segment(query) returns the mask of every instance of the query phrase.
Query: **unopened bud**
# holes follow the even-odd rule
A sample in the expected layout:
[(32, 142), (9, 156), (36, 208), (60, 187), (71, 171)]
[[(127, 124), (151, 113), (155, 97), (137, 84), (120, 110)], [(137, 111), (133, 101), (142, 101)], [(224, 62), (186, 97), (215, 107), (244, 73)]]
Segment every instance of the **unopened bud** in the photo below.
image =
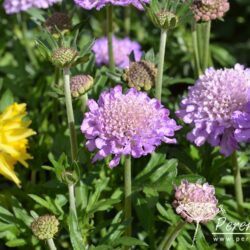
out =
[(58, 231), (59, 222), (55, 216), (53, 215), (44, 215), (37, 218), (37, 219), (32, 222), (31, 227), (33, 234), (40, 240), (45, 240), (52, 239)]
[(192, 3), (191, 9), (194, 15), (194, 17), (197, 22), (200, 21), (205, 21), (205, 22), (217, 19), (222, 18), (227, 11), (229, 10), (230, 6), (228, 0), (194, 0), (193, 5)]
[(155, 14), (156, 18), (157, 26), (158, 26), (163, 29), (167, 30), (176, 28), (178, 24), (178, 17), (173, 13), (169, 11), (165, 10), (162, 10)]
[(77, 75), (72, 77), (71, 78), (71, 93), (73, 97), (79, 97), (79, 96), (84, 94), (88, 91), (90, 90), (93, 85), (94, 81), (92, 77), (88, 75)]
[(147, 91), (148, 90), (149, 90), (155, 85), (157, 70), (154, 64), (148, 61), (143, 60), (138, 62), (132, 62), (129, 67), (129, 68), (125, 70), (124, 79), (128, 84), (129, 87), (135, 87), (139, 90), (143, 89)]
[(71, 65), (75, 60), (78, 56), (79, 54), (75, 49), (71, 48), (58, 48), (52, 53), (51, 60), (53, 64), (57, 67), (62, 68), (70, 67)]

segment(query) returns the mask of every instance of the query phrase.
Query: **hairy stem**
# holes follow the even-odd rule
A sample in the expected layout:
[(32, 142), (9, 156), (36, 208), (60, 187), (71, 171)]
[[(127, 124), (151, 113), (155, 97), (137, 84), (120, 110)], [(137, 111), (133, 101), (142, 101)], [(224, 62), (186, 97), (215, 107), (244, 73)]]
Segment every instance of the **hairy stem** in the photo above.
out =
[(234, 182), (235, 192), (236, 200), (238, 208), (238, 212), (241, 214), (244, 212), (243, 207), (244, 200), (243, 196), (243, 192), (241, 179), (241, 175), (240, 168), (238, 164), (237, 158), (237, 154), (235, 151), (232, 156), (232, 165), (234, 177)]
[(197, 26), (195, 22), (193, 24), (192, 30), (192, 34), (193, 50), (195, 66), (195, 74), (197, 78), (201, 73), (202, 73), (201, 68), (200, 58), (198, 46), (198, 42), (197, 39), (198, 41), (197, 32)]
[(75, 195), (75, 185), (73, 184), (69, 184), (68, 187), (69, 194), (69, 198), (70, 210), (76, 217), (77, 218), (76, 204)]
[[(124, 208), (125, 220), (129, 220), (131, 219), (132, 211), (131, 213), (132, 207), (132, 200), (131, 193), (132, 195), (131, 178), (131, 157), (129, 156), (127, 156), (125, 160), (124, 173), (124, 182), (125, 200), (125, 204)], [(126, 229), (125, 234), (125, 236), (131, 236), (132, 228), (131, 224), (130, 222)]]
[(70, 132), (70, 137), (71, 153), (72, 161), (76, 161), (77, 160), (78, 150), (76, 134), (75, 127), (74, 113), (73, 110), (71, 93), (70, 88), (70, 72), (68, 68), (67, 68), (63, 70), (64, 76), (64, 87), (65, 97), (67, 116), (68, 120), (68, 124)]
[(159, 100), (161, 100), (162, 90), (163, 73), (164, 67), (165, 52), (167, 37), (167, 31), (163, 29), (162, 28), (161, 33), (160, 43), (159, 56), (158, 67), (156, 83), (155, 97)]
[(211, 25), (211, 21), (204, 23), (204, 31), (203, 29), (204, 37), (204, 51), (203, 68), (203, 73), (207, 67), (208, 69), (209, 63), (210, 47), (210, 41)]
[(107, 27), (108, 45), (109, 63), (109, 67), (111, 72), (114, 72), (115, 70), (114, 56), (113, 49), (113, 16), (113, 7), (111, 4), (107, 6)]
[(53, 240), (54, 239), (48, 239), (47, 242), (48, 245), (50, 250), (57, 250), (57, 249)]

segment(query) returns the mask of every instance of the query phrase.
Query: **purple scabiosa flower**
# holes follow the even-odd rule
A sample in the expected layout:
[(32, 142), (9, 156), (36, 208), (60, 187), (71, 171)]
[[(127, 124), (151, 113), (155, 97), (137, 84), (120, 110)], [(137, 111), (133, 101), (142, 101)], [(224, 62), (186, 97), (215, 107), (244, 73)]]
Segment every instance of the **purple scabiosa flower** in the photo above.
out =
[(199, 146), (203, 145), (206, 141), (213, 146), (220, 146), (221, 153), (228, 156), (237, 149), (237, 141), (235, 137), (235, 111), (244, 111), (245, 107), (249, 100), (250, 76), (250, 69), (245, 69), (243, 65), (236, 64), (234, 68), (215, 70), (214, 68), (210, 68), (205, 71), (204, 75), (200, 76), (195, 85), (189, 88), (188, 96), (183, 99), (180, 106), (180, 110), (177, 113), (178, 117), (182, 118), (184, 122), (194, 127), (192, 131), (186, 136), (189, 140)]
[(10, 14), (19, 13), (19, 12), (28, 10), (30, 8), (47, 8), (53, 4), (60, 1), (61, 0), (4, 0), (3, 6), (7, 14)]
[(198, 223), (202, 222), (203, 223), (207, 222), (211, 220), (219, 213), (219, 209), (217, 206), (218, 201), (215, 196), (215, 190), (213, 186), (206, 183), (202, 185), (197, 183), (190, 183), (186, 180), (181, 181), (181, 185), (175, 188), (175, 199), (173, 203), (173, 207), (175, 208), (177, 214), (181, 214), (179, 215), (189, 223), (195, 222)]
[[(129, 56), (133, 51), (135, 58), (135, 60), (138, 61), (140, 60), (142, 55), (140, 43), (139, 45), (137, 42), (132, 41), (127, 37), (123, 39), (119, 39), (115, 37), (113, 37), (113, 46), (115, 65), (120, 68), (127, 68), (129, 65)], [(94, 44), (92, 49), (95, 54), (96, 60), (97, 65), (104, 65), (102, 64), (108, 65), (109, 61), (108, 48), (108, 41), (107, 37), (104, 37), (97, 39)]]
[(98, 10), (105, 6), (106, 5), (110, 4), (120, 6), (124, 6), (133, 5), (137, 8), (141, 10), (143, 9), (141, 2), (147, 3), (151, 0), (74, 0), (75, 3), (81, 7), (87, 9), (91, 9), (95, 8)]
[(233, 120), (235, 124), (235, 128), (236, 128), (234, 132), (235, 139), (239, 142), (250, 142), (250, 102), (248, 102), (245, 107), (244, 111), (235, 111), (233, 114)]
[(108, 165), (112, 168), (118, 165), (122, 155), (130, 155), (136, 158), (152, 153), (161, 142), (170, 143), (176, 143), (174, 136), (175, 131), (180, 128), (173, 119), (169, 119), (169, 110), (163, 107), (157, 99), (150, 99), (146, 93), (137, 91), (136, 88), (132, 88), (125, 94), (123, 94), (121, 85), (102, 93), (98, 101), (89, 100), (88, 105), (90, 111), (86, 113), (80, 129), (87, 139), (87, 147), (90, 151), (99, 150), (93, 159), (93, 163), (97, 160), (101, 160), (109, 155), (115, 155)]

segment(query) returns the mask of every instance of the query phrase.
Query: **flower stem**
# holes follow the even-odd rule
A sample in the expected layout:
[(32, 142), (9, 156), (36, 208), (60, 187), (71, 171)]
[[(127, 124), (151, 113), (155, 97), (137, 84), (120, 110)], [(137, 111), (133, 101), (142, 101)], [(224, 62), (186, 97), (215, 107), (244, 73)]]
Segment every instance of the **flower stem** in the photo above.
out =
[(197, 35), (197, 25), (195, 21), (193, 24), (192, 30), (192, 34), (193, 50), (194, 56), (195, 68), (195, 72), (197, 78), (202, 72), (201, 69), (200, 61), (200, 58), (198, 46)]
[[(68, 120), (68, 124), (70, 132), (70, 136), (71, 154), (72, 162), (77, 161), (78, 150), (76, 134), (75, 127), (74, 113), (73, 110), (71, 93), (70, 86), (70, 72), (68, 68), (63, 69), (64, 79), (64, 88), (65, 96), (66, 108)], [(74, 191), (75, 185), (73, 184), (68, 184), (69, 196), (70, 207), (70, 211), (72, 211), (76, 217), (77, 218), (76, 206), (75, 195), (75, 189)]]
[(76, 204), (75, 195), (75, 186), (74, 184), (70, 184), (68, 185), (69, 197), (70, 211), (73, 213), (76, 218), (77, 218)]
[(72, 161), (76, 161), (77, 160), (78, 150), (76, 134), (75, 127), (74, 113), (73, 110), (71, 93), (70, 88), (70, 72), (68, 68), (66, 68), (63, 70), (64, 76), (64, 86), (65, 98), (68, 121), (68, 124), (70, 132), (70, 136), (71, 152)]
[(164, 66), (165, 52), (167, 37), (167, 31), (163, 29), (161, 31), (160, 45), (159, 56), (158, 66), (157, 77), (156, 84), (155, 97), (159, 100), (161, 100), (162, 88), (163, 74)]
[(207, 67), (208, 69), (209, 63), (210, 47), (210, 41), (211, 25), (211, 21), (204, 23), (204, 51), (203, 68), (203, 73)]
[(129, 35), (130, 34), (131, 20), (131, 8), (132, 7), (129, 6), (125, 7), (125, 13), (124, 26), (126, 35)]
[(53, 240), (54, 239), (48, 239), (47, 242), (48, 245), (50, 250), (57, 250), (57, 249)]
[(241, 175), (240, 168), (238, 164), (237, 158), (237, 154), (235, 151), (232, 155), (232, 163), (234, 178), (235, 193), (237, 205), (238, 207), (238, 211), (241, 215), (244, 211), (243, 206), (244, 201), (243, 194), (243, 192), (241, 179)]
[(114, 56), (113, 49), (113, 16), (113, 7), (111, 4), (107, 6), (107, 27), (108, 45), (109, 63), (109, 67), (111, 72), (114, 72), (115, 70)]
[(87, 106), (88, 99), (88, 95), (86, 92), (85, 94), (81, 96), (80, 101), (81, 99), (81, 110), (84, 114), (85, 113)]
[[(132, 200), (131, 193), (132, 195), (131, 178), (131, 157), (129, 156), (127, 156), (125, 160), (124, 173), (124, 181), (125, 187), (124, 185), (125, 195), (125, 206), (124, 208), (125, 220), (129, 220), (131, 219), (132, 211), (131, 213), (132, 207)], [(125, 234), (125, 236), (131, 236), (132, 228), (131, 224), (130, 222), (126, 229)]]
[(160, 250), (169, 250), (175, 240), (180, 232), (182, 230), (186, 223), (186, 222), (182, 220), (180, 221), (179, 221), (175, 227), (170, 231), (170, 233), (168, 232), (162, 242), (159, 248), (157, 249)]

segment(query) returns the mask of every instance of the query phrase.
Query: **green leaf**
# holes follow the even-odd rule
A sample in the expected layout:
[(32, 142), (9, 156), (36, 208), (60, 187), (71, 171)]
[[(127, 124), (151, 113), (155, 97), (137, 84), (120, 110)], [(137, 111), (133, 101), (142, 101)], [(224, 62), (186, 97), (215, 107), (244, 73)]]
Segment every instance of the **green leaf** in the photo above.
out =
[(28, 243), (23, 239), (16, 239), (8, 241), (6, 243), (7, 248), (8, 247), (18, 247), (26, 245)]
[(70, 238), (72, 246), (74, 250), (82, 250), (86, 248), (83, 245), (83, 241), (82, 236), (79, 229), (78, 224), (77, 218), (76, 217), (72, 211), (71, 210), (68, 218), (68, 222)]
[(142, 241), (132, 237), (128, 237), (124, 236), (125, 237), (122, 237), (118, 239), (113, 242), (113, 246), (121, 245), (128, 246), (137, 246), (135, 245), (142, 246), (149, 246), (144, 242)]
[(10, 90), (6, 90), (2, 96), (0, 100), (0, 112), (3, 112), (7, 107), (13, 103), (14, 103), (14, 98), (12, 92)]

